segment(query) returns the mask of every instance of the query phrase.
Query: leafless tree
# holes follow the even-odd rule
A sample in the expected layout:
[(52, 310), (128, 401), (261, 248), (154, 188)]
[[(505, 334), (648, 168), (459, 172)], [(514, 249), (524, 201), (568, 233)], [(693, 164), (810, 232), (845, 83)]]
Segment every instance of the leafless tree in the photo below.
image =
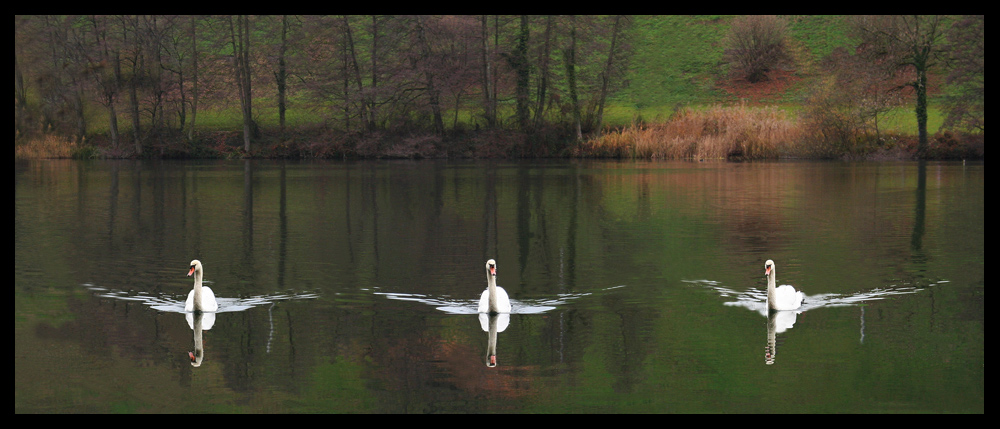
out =
[(757, 83), (768, 79), (768, 73), (782, 62), (788, 59), (786, 44), (786, 27), (784, 19), (773, 15), (749, 15), (735, 18), (725, 41), (726, 45), (725, 56), (730, 64), (733, 72), (743, 77), (751, 83)]
[(928, 16), (914, 15), (887, 15), (883, 16), (859, 16), (854, 18), (853, 23), (863, 49), (859, 51), (870, 60), (894, 69), (912, 72), (914, 78), (903, 85), (913, 88), (915, 95), (915, 108), (918, 130), (918, 156), (923, 156), (927, 149), (928, 137), (927, 126), (928, 116), (927, 112), (928, 104), (927, 92), (928, 74), (932, 68), (939, 66), (944, 58), (945, 52), (944, 34), (946, 17), (937, 15)]
[(947, 115), (944, 126), (954, 128), (964, 128), (984, 132), (984, 41), (984, 15), (959, 16), (948, 31), (946, 49), (949, 53), (947, 81), (953, 88), (946, 96)]

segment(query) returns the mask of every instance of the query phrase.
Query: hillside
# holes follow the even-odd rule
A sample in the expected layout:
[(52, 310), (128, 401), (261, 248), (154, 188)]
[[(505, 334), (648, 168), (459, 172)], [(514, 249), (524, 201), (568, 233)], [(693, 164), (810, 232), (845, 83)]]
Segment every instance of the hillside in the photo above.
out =
[(651, 120), (668, 115), (679, 106), (734, 102), (744, 100), (753, 103), (795, 103), (816, 72), (818, 61), (838, 46), (845, 46), (849, 43), (843, 16), (792, 16), (788, 18), (789, 41), (795, 64), (793, 69), (775, 72), (770, 81), (753, 85), (727, 76), (728, 67), (723, 60), (723, 39), (734, 16), (685, 15), (681, 16), (636, 16), (634, 23), (635, 37), (633, 41), (635, 52), (630, 65), (629, 86), (617, 96), (618, 109), (613, 120), (628, 120), (635, 115)]
[[(733, 76), (724, 57), (725, 40), (736, 15), (633, 15), (628, 31), (618, 31), (619, 16), (588, 16), (576, 23), (572, 17), (536, 16), (517, 21), (510, 16), (492, 20), (494, 59), (479, 60), (482, 25), (472, 16), (439, 16), (426, 20), (388, 16), (372, 25), (362, 17), (320, 16), (299, 17), (294, 32), (287, 93), (279, 93), (274, 52), (284, 52), (285, 41), (272, 32), (278, 23), (274, 16), (256, 16), (253, 63), (245, 68), (253, 87), (252, 98), (237, 98), (224, 32), (227, 16), (189, 16), (169, 27), (175, 50), (164, 50), (164, 43), (139, 46), (148, 58), (165, 58), (161, 66), (136, 60), (130, 73), (111, 74), (107, 61), (88, 60), (86, 45), (61, 43), (40, 37), (57, 24), (34, 17), (21, 17), (16, 37), (16, 71), (23, 67), (28, 85), (20, 87), (15, 123), (37, 125), (16, 136), (16, 157), (119, 157), (142, 156), (146, 150), (160, 157), (318, 157), (561, 156), (579, 152), (581, 137), (599, 139), (631, 126), (664, 125), (684, 114), (691, 124), (721, 120), (694, 114), (700, 110), (753, 126), (761, 117), (794, 126), (782, 126), (782, 135), (821, 135), (800, 120), (818, 103), (804, 103), (806, 95), (831, 82), (819, 67), (837, 47), (853, 53), (847, 19), (843, 16), (786, 15), (788, 60), (757, 84)], [(909, 140), (917, 131), (913, 107), (906, 102), (879, 115), (867, 146), (883, 147), (889, 134)], [(928, 131), (934, 135), (943, 122), (939, 100), (932, 99), (942, 76), (931, 76)], [(420, 50), (409, 49), (405, 28), (422, 28), (429, 23), (433, 39)], [(239, 99), (252, 99), (252, 140), (244, 134)], [(566, 40), (578, 40), (566, 28), (582, 28), (581, 47), (566, 49)], [(490, 91), (482, 91), (482, 74), (495, 69)], [(856, 145), (857, 136), (834, 136), (833, 141)], [(59, 53), (76, 53), (63, 59), (63, 68), (52, 68)], [(519, 45), (515, 35), (531, 33), (531, 44)], [(516, 92), (523, 88), (530, 103), (521, 105)], [(529, 127), (515, 112), (534, 114)], [(91, 17), (121, 27), (125, 22), (103, 17)], [(179, 71), (164, 74), (161, 68), (174, 64)], [(199, 44), (188, 43), (195, 38), (186, 29), (197, 29)], [(377, 45), (379, 62), (365, 47)], [(613, 34), (622, 36), (624, 46), (615, 47)], [(357, 44), (358, 50), (342, 50), (342, 43)], [(656, 139), (684, 140), (674, 135), (659, 135)], [(574, 129), (574, 100), (580, 100)], [(529, 60), (515, 63), (514, 52)], [(771, 142), (766, 153), (777, 153)], [(567, 55), (576, 51), (583, 60)], [(136, 72), (142, 79), (128, 80)]]

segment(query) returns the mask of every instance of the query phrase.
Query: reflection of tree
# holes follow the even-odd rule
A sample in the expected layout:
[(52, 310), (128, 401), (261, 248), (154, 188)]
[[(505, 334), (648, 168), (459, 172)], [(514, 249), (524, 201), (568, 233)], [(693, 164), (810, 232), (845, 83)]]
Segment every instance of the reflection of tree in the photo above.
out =
[(921, 159), (918, 163), (918, 169), (917, 186), (915, 200), (915, 210), (913, 231), (911, 235), (911, 251), (914, 253), (913, 258), (924, 262), (923, 245), (924, 226), (925, 222), (926, 194), (926, 161)]
[(241, 225), (242, 241), (242, 247), (239, 262), (236, 268), (236, 272), (241, 276), (240, 280), (252, 284), (254, 279), (243, 277), (255, 273), (254, 264), (254, 201), (253, 197), (254, 191), (254, 164), (251, 160), (247, 159), (243, 161), (243, 200)]

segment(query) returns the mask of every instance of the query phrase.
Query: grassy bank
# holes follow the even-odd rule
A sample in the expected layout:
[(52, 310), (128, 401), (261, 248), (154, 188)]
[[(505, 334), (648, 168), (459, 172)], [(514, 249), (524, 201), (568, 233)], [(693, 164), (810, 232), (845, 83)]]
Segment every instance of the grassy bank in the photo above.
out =
[[(569, 128), (556, 126), (527, 133), (509, 130), (452, 132), (444, 136), (424, 132), (398, 133), (379, 132), (346, 134), (321, 126), (303, 124), (287, 130), (284, 135), (266, 127), (254, 142), (251, 152), (243, 152), (241, 132), (228, 130), (197, 131), (193, 142), (180, 132), (145, 143), (143, 156), (161, 158), (317, 158), (484, 158), (563, 157), (642, 159), (738, 160), (793, 158), (888, 159), (913, 159), (916, 155), (916, 135), (899, 131), (909, 127), (907, 119), (913, 115), (889, 115), (882, 132), (877, 135), (861, 134), (841, 142), (822, 141), (815, 129), (801, 119), (796, 109), (742, 104), (679, 108), (666, 118), (649, 122), (636, 120), (626, 125), (608, 127), (602, 132), (589, 135), (581, 142), (575, 142)], [(121, 144), (115, 149), (105, 137), (98, 135), (79, 143), (51, 134), (15, 138), (15, 158), (117, 158), (134, 156), (130, 144)], [(984, 159), (984, 136), (980, 134), (960, 134), (938, 131), (932, 135), (927, 156), (938, 159)]]

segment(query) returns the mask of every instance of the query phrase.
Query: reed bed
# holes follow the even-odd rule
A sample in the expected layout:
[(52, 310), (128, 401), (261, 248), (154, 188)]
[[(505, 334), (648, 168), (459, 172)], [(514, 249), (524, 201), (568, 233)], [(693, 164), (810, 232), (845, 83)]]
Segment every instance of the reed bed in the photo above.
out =
[(715, 106), (705, 109), (683, 108), (664, 123), (643, 124), (635, 123), (616, 132), (610, 132), (582, 143), (579, 154), (583, 156), (661, 159), (754, 159), (776, 158), (783, 150), (798, 140), (801, 135), (800, 127), (786, 112), (774, 107), (754, 107), (740, 105), (736, 106)]
[(50, 158), (71, 158), (74, 154), (74, 149), (78, 145), (69, 138), (55, 134), (41, 134), (32, 138), (20, 139), (15, 138), (15, 159)]

